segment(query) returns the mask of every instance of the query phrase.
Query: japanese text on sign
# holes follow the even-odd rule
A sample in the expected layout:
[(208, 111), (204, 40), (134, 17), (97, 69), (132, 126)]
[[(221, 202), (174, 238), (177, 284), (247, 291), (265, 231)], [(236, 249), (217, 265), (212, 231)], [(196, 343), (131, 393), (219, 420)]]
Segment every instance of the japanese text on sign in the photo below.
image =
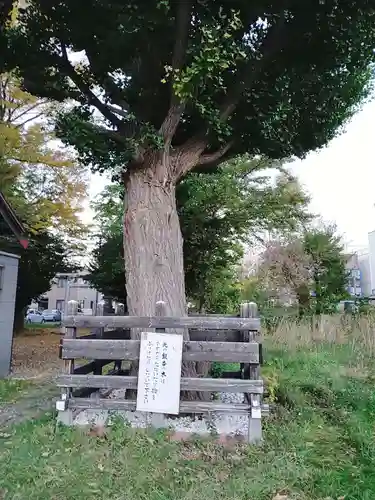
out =
[(145, 332), (141, 336), (140, 360), (137, 393), (137, 411), (142, 411), (158, 413), (179, 414), (180, 383), (183, 340), (182, 335), (161, 333)]

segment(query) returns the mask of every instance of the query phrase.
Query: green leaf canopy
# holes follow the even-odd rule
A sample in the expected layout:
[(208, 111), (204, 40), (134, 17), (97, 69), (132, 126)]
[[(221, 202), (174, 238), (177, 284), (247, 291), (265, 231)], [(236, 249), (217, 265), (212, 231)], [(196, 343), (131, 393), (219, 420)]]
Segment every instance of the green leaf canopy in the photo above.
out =
[(198, 152), (189, 169), (199, 165), (211, 165), (240, 153), (263, 154), (271, 158), (300, 156), (327, 143), (368, 93), (375, 45), (375, 13), (372, 1), (304, 0), (233, 0), (229, 1), (177, 0), (111, 0), (31, 0), (26, 9), (20, 11), (18, 23), (6, 31), (6, 50), (2, 52), (3, 64), (18, 67), (26, 89), (35, 95), (72, 103), (68, 110), (60, 115), (57, 130), (60, 137), (77, 148), (83, 161), (101, 170), (144, 158), (145, 152), (162, 145), (172, 146), (177, 155), (194, 148)]

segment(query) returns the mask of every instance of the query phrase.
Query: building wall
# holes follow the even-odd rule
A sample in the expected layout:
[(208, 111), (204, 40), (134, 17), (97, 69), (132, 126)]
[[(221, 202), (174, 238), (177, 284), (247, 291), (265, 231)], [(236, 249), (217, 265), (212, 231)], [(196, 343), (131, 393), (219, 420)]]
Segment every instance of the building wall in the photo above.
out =
[(370, 296), (372, 292), (371, 280), (370, 261), (370, 257), (368, 253), (357, 256), (358, 257), (361, 279), (362, 294), (366, 297)]
[(50, 290), (45, 295), (48, 302), (48, 309), (59, 309), (65, 312), (65, 304), (72, 300), (77, 301), (82, 309), (91, 310), (96, 307), (96, 302), (102, 301), (102, 294), (98, 293), (95, 289), (91, 288), (89, 283), (85, 281), (85, 277), (86, 273), (72, 273), (69, 275), (58, 274), (55, 279)]
[(375, 289), (375, 231), (373, 231), (368, 234), (369, 248), (369, 259), (371, 283), (371, 292), (372, 294)]
[(358, 254), (356, 253), (346, 255), (346, 263), (345, 267), (348, 272), (348, 283), (347, 290), (350, 295), (354, 297), (363, 295), (361, 279), (361, 275), (360, 271)]
[(13, 331), (14, 315), (16, 292), (18, 271), (19, 257), (15, 255), (6, 253), (0, 251), (0, 378), (6, 377), (10, 371), (12, 349)]

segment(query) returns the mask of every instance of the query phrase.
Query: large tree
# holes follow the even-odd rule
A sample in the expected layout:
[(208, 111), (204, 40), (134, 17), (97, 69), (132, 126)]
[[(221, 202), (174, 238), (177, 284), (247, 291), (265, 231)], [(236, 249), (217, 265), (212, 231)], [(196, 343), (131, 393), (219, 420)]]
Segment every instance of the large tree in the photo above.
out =
[[(200, 310), (204, 309), (214, 312), (229, 312), (237, 296), (237, 308), (239, 299), (238, 289), (232, 286), (236, 278), (235, 268), (241, 259), (244, 245), (262, 237), (264, 232), (272, 230), (284, 234), (302, 227), (310, 218), (306, 208), (308, 199), (294, 179), (284, 168), (275, 179), (265, 174), (267, 167), (273, 166), (273, 162), (263, 158), (251, 159), (244, 157), (224, 164), (210, 174), (190, 173), (177, 185), (177, 205), (184, 243), (184, 263), (187, 297), (194, 302)], [(112, 184), (106, 187), (93, 205), (96, 213), (95, 219), (100, 229), (99, 243), (94, 250), (91, 279), (94, 285), (105, 294), (123, 302), (126, 298), (122, 238), (122, 200), (121, 185)]]
[(36, 95), (70, 103), (70, 107), (61, 114), (57, 129), (60, 137), (77, 148), (82, 160), (100, 170), (118, 167), (127, 193), (124, 220), (124, 245), (128, 305), (130, 314), (143, 315), (153, 314), (156, 300), (165, 300), (170, 314), (178, 315), (186, 313), (183, 262), (183, 245), (175, 198), (175, 186), (180, 178), (197, 166), (211, 166), (240, 153), (261, 153), (274, 158), (300, 156), (327, 143), (351, 115), (367, 92), (375, 38), (373, 5), (368, 0), (339, 2), (331, 0), (234, 1), (172, 0), (145, 1), (95, 0), (30, 0), (26, 9), (22, 11), (17, 24), (6, 32), (8, 50), (1, 54), (12, 65), (17, 65), (25, 87)]

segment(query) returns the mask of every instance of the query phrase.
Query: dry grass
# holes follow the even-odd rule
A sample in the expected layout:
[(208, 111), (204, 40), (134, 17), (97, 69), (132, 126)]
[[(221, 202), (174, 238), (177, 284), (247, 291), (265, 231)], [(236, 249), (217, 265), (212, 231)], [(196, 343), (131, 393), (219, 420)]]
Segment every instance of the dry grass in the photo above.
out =
[(369, 360), (375, 359), (375, 315), (367, 315), (355, 316), (338, 314), (336, 315), (328, 315), (299, 322), (287, 320), (281, 320), (277, 327), (266, 335), (266, 341), (276, 348), (285, 349), (292, 351), (303, 349), (319, 349), (320, 347), (327, 346), (341, 350), (344, 346), (349, 349), (352, 355), (352, 363), (366, 365)]

